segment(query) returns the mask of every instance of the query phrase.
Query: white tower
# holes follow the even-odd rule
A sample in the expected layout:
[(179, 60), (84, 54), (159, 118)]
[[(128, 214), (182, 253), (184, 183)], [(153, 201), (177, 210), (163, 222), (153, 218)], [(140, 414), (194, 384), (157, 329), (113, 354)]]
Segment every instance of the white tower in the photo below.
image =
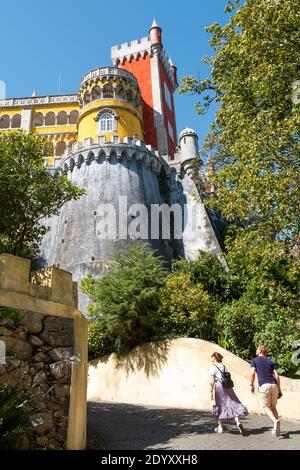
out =
[(193, 129), (187, 128), (181, 132), (180, 135), (181, 158), (182, 161), (187, 159), (191, 159), (199, 157), (198, 135), (197, 134)]

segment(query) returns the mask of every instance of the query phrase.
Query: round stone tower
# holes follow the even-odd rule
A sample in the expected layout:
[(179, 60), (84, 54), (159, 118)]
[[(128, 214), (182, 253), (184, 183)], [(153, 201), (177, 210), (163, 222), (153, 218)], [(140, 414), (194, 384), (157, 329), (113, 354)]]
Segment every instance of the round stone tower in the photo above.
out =
[(180, 135), (181, 158), (182, 160), (189, 159), (193, 159), (198, 157), (199, 155), (198, 137), (197, 133), (193, 129), (187, 128), (181, 132)]
[[(104, 273), (113, 258), (115, 250), (134, 238), (129, 228), (133, 226), (142, 238), (150, 241), (153, 247), (160, 250), (159, 240), (151, 240), (150, 233), (150, 205), (162, 203), (157, 176), (160, 172), (162, 161), (157, 152), (143, 143), (143, 128), (140, 91), (135, 77), (129, 72), (116, 67), (96, 69), (84, 77), (79, 92), (79, 99), (81, 107), (78, 123), (78, 141), (67, 149), (62, 159), (61, 170), (74, 184), (85, 189), (86, 194), (78, 200), (70, 202), (63, 207), (59, 216), (51, 221), (51, 230), (44, 241), (42, 250), (49, 265), (55, 265), (73, 273), (74, 279), (78, 282), (88, 274), (98, 277)], [(87, 298), (80, 292), (79, 299), (79, 309), (86, 311)], [(141, 212), (148, 209), (143, 215), (143, 226), (137, 227)]]

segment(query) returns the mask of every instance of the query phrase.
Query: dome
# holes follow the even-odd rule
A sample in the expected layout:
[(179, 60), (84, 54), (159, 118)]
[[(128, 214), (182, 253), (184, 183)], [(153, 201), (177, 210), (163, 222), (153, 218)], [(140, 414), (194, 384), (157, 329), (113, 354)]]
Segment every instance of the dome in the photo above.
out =
[(190, 128), (187, 128), (185, 129), (181, 132), (179, 138), (180, 136), (180, 140), (181, 139), (186, 136), (196, 136), (198, 138), (197, 132), (194, 130)]

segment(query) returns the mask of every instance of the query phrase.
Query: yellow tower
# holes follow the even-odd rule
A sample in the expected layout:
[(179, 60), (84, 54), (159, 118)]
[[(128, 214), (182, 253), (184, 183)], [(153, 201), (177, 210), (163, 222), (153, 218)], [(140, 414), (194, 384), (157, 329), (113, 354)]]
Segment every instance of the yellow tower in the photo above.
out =
[(116, 67), (107, 67), (94, 70), (85, 76), (82, 80), (78, 96), (81, 109), (77, 123), (78, 129), (78, 141), (83, 143), (88, 139), (93, 139), (95, 142), (103, 137), (106, 142), (114, 142), (114, 138), (122, 141), (126, 137), (134, 137), (139, 140), (143, 140), (142, 108), (141, 103), (141, 94), (136, 79), (131, 73)]

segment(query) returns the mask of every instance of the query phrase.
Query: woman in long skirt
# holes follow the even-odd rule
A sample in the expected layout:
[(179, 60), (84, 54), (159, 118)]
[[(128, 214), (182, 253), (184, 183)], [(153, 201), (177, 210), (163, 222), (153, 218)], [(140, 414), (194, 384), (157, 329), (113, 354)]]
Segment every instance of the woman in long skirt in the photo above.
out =
[(212, 357), (213, 363), (210, 369), (211, 383), (211, 399), (213, 403), (213, 415), (218, 418), (218, 425), (215, 429), (215, 432), (220, 433), (224, 432), (223, 425), (223, 420), (229, 420), (234, 419), (240, 433), (244, 436), (245, 432), (243, 425), (239, 422), (239, 417), (248, 414), (248, 410), (240, 401), (233, 390), (233, 388), (223, 388), (222, 383), (223, 373), (226, 372), (226, 368), (222, 363), (223, 356), (218, 352), (214, 352), (211, 357)]

